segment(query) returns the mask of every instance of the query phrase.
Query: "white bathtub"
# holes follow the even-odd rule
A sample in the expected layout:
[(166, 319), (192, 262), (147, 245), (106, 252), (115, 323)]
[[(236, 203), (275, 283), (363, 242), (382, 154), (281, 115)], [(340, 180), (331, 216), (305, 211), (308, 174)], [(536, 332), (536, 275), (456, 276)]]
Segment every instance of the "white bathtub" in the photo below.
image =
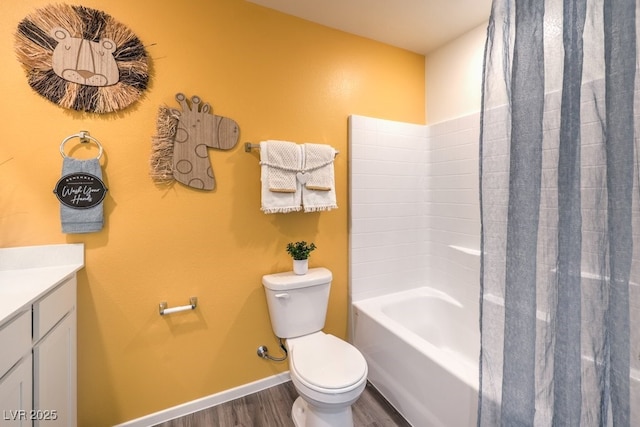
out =
[(414, 427), (430, 426), (457, 427), (476, 426), (480, 337), (477, 318), (469, 318), (473, 310), (467, 310), (457, 301), (448, 295), (431, 288), (425, 287), (353, 302), (353, 343), (364, 355), (368, 363), (370, 381), (381, 393)]

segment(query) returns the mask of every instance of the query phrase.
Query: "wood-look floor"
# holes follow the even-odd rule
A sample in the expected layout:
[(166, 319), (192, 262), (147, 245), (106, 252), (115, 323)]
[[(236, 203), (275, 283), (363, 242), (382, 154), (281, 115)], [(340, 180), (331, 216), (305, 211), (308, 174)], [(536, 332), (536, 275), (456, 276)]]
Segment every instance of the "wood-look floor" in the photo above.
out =
[[(294, 426), (291, 417), (291, 407), (298, 395), (292, 383), (290, 381), (279, 385), (235, 400), (154, 426), (157, 427), (290, 427)], [(410, 427), (409, 423), (385, 400), (373, 386), (368, 383), (365, 390), (359, 399), (352, 407), (355, 427)]]

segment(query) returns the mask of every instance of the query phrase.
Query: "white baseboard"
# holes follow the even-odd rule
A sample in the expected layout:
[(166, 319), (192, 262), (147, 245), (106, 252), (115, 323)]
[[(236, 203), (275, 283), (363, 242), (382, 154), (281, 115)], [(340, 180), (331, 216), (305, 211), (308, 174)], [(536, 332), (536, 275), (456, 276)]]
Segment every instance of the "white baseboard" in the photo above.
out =
[(168, 421), (175, 418), (183, 416), (233, 400), (289, 381), (290, 378), (289, 371), (279, 374), (208, 396), (179, 405), (114, 426), (115, 427), (147, 427)]

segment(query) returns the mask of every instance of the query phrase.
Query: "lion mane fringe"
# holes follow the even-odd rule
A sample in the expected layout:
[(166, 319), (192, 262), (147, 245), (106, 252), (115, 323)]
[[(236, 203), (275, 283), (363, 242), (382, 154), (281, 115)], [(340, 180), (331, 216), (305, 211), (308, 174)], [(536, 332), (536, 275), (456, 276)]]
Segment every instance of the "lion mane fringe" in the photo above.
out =
[[(82, 6), (59, 5), (46, 5), (26, 17), (19, 23), (15, 36), (15, 48), (17, 57), (26, 71), (29, 85), (40, 95), (61, 107), (78, 111), (101, 113), (109, 113), (126, 108), (131, 104), (141, 98), (148, 85), (149, 79), (149, 59), (146, 51), (141, 42), (131, 30), (104, 12)], [(58, 43), (50, 34), (53, 27), (64, 27), (75, 37), (80, 37), (93, 41), (98, 41), (104, 37), (110, 38), (116, 44), (117, 48), (113, 55), (119, 70), (119, 80), (115, 85), (101, 87), (87, 86), (64, 80), (53, 72), (52, 58), (54, 50)]]

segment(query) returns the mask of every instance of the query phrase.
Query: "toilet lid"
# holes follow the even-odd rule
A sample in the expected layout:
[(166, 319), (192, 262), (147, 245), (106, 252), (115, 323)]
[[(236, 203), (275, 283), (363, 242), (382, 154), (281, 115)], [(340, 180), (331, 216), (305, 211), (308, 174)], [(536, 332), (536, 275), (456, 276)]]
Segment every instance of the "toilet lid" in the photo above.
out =
[(328, 334), (323, 334), (314, 339), (295, 345), (292, 350), (291, 359), (293, 367), (299, 378), (313, 388), (332, 389), (343, 389), (355, 384), (361, 380), (366, 375), (367, 367), (365, 359), (359, 351), (350, 344), (338, 338)]

